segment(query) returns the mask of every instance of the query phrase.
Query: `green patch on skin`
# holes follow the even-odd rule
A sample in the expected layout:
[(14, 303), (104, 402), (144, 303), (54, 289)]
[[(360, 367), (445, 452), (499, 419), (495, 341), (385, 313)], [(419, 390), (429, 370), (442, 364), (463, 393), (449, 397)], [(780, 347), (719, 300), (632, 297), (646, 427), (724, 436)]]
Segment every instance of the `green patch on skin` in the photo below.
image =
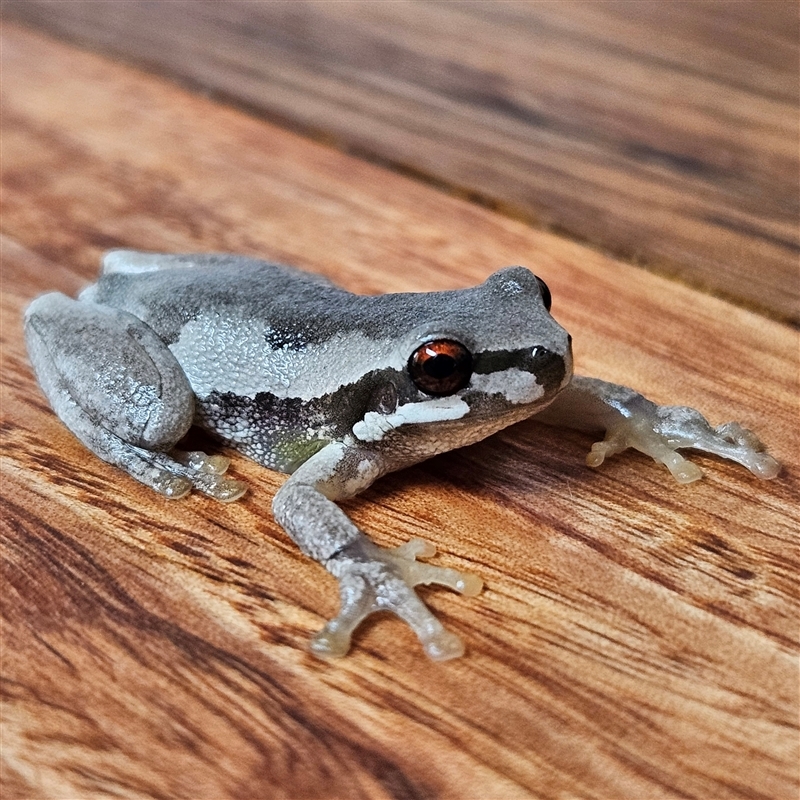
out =
[(310, 458), (329, 444), (330, 440), (318, 439), (309, 439), (298, 437), (288, 437), (275, 445), (273, 452), (280, 469), (290, 474)]

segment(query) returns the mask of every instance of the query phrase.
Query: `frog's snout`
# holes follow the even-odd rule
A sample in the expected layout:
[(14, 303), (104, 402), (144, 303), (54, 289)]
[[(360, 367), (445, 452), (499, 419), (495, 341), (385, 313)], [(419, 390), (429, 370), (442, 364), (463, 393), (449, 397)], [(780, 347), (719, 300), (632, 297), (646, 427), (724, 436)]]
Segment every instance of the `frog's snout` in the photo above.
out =
[(545, 393), (550, 394), (559, 390), (571, 369), (572, 360), (569, 347), (564, 355), (552, 351), (542, 346), (537, 345), (531, 349), (524, 359), (521, 368), (535, 375), (538, 383), (545, 389)]

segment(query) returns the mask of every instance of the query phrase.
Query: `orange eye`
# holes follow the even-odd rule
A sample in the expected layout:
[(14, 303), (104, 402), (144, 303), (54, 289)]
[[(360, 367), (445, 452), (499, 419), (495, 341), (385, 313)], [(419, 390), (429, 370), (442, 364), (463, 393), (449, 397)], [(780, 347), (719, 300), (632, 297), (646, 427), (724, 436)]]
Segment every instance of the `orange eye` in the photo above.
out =
[(472, 374), (472, 355), (465, 346), (455, 340), (441, 339), (425, 343), (415, 350), (409, 359), (408, 366), (409, 373), (417, 388), (429, 395), (442, 396), (453, 394), (466, 386)]

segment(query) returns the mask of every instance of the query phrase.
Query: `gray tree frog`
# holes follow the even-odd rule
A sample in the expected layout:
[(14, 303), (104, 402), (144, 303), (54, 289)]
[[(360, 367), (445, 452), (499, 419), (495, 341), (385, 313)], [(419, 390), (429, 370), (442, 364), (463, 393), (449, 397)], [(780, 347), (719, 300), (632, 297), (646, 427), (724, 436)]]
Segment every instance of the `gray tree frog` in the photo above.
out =
[(418, 584), (442, 584), (466, 595), (477, 595), (483, 584), (477, 577), (417, 561), (434, 553), (433, 546), (417, 538), (393, 550), (376, 547), (334, 502), (354, 496), (383, 475), (445, 451), (468, 445), (533, 414), (548, 423), (606, 432), (604, 440), (594, 445), (587, 462), (596, 467), (609, 455), (631, 446), (666, 464), (679, 483), (700, 478), (700, 470), (675, 452), (680, 448), (694, 448), (737, 461), (763, 479), (777, 475), (778, 467), (754, 435), (734, 422), (713, 429), (699, 412), (685, 407), (658, 407), (631, 389), (572, 375), (571, 337), (552, 317), (546, 284), (522, 266), (500, 270), (474, 289), (357, 297), (322, 278), (282, 266), (233, 255), (166, 255), (120, 250), (105, 254), (101, 276), (75, 300), (54, 292), (38, 298), (28, 308), (25, 320), (27, 347), (39, 382), (57, 415), (92, 452), (169, 498), (183, 497), (193, 487), (220, 501), (234, 501), (245, 492), (245, 484), (225, 477), (228, 459), (174, 449), (193, 423), (265, 466), (291, 475), (273, 499), (274, 516), (303, 552), (323, 564), (340, 582), (341, 610), (312, 640), (312, 651), (323, 658), (347, 653), (353, 631), (369, 613), (392, 610), (410, 625), (430, 658), (444, 660), (463, 653), (462, 641), (442, 626), (413, 591)]

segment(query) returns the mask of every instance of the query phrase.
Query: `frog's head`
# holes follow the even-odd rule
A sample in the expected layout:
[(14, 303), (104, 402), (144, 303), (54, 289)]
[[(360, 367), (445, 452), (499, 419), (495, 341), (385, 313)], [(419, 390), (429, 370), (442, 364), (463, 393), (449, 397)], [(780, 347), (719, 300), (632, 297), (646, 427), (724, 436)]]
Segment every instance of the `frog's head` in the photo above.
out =
[(390, 401), (382, 416), (369, 414), (353, 430), (359, 438), (371, 438), (370, 421), (385, 429), (414, 428), (420, 434), (422, 426), (433, 434), (459, 430), (460, 444), (482, 438), (491, 432), (533, 414), (550, 403), (572, 376), (571, 338), (550, 314), (550, 294), (544, 282), (524, 267), (511, 267), (494, 273), (482, 285), (469, 289), (416, 296), (415, 314), (409, 314), (410, 332), (400, 339), (405, 369), (397, 394), (397, 406)]
[(408, 359), (408, 374), (419, 391), (432, 397), (460, 396), (477, 411), (486, 408), (498, 412), (513, 406), (545, 406), (570, 379), (572, 360), (569, 334), (550, 316), (550, 291), (542, 280), (523, 267), (511, 267), (495, 273), (483, 285), (467, 291), (462, 306), (457, 297), (455, 306), (433, 325), (436, 329), (422, 332), (422, 343), (415, 346)]

